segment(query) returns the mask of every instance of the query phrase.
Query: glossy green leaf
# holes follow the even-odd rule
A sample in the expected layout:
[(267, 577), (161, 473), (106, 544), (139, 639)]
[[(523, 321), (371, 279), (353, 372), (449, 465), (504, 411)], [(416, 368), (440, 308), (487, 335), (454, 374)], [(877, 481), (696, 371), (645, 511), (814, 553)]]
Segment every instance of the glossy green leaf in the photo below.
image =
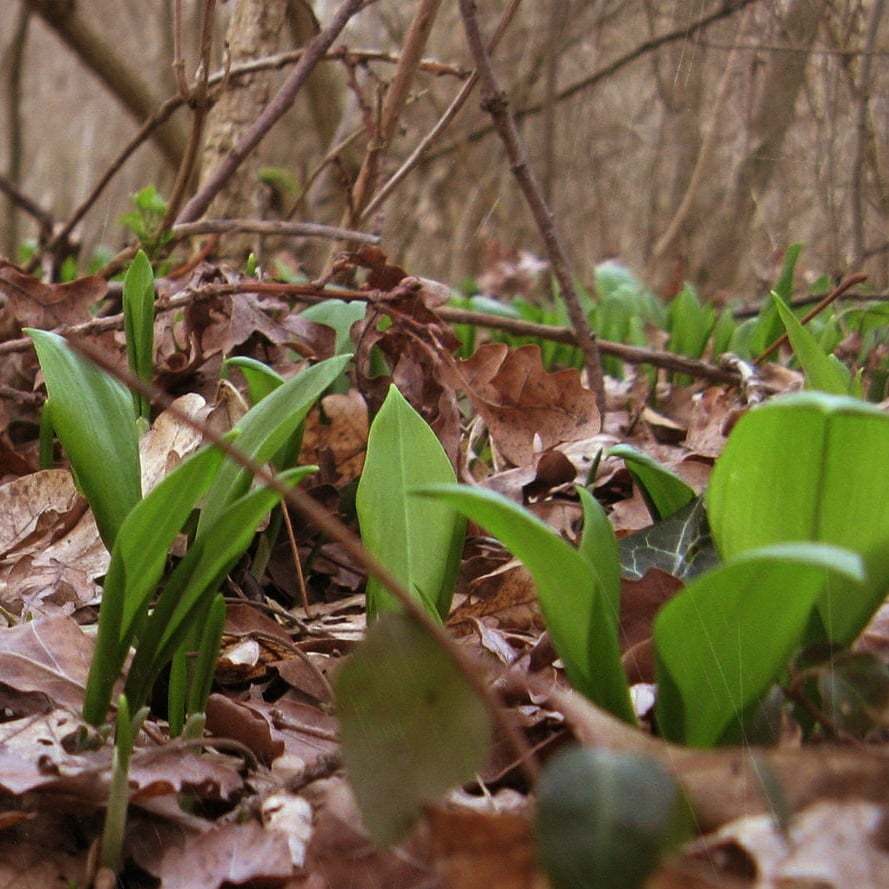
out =
[(698, 497), (669, 518), (621, 539), (618, 544), (622, 574), (638, 581), (653, 567), (681, 579), (691, 578), (715, 566), (719, 560), (709, 530), (706, 513), (702, 498)]
[(874, 406), (851, 398), (812, 392), (779, 397), (743, 416), (733, 431), (713, 471), (706, 499), (712, 535), (725, 560), (755, 548), (791, 541), (823, 542), (867, 555), (874, 584), (863, 588), (832, 579), (818, 608), (827, 638), (846, 646), (857, 636), (885, 595), (887, 588), (878, 569), (885, 562), (885, 544), (889, 539), (889, 472), (889, 416)]
[(631, 723), (635, 720), (618, 646), (618, 617), (597, 573), (588, 559), (537, 518), (504, 497), (489, 490), (456, 485), (425, 487), (421, 493), (442, 499), (502, 541), (529, 569), (536, 584), (539, 601), (556, 650), (564, 663), (567, 675), (574, 688), (608, 711)]
[(540, 861), (554, 889), (635, 889), (642, 886), (664, 856), (694, 835), (692, 813), (684, 794), (674, 778), (655, 760), (631, 754), (573, 746), (550, 759), (543, 771), (537, 789), (538, 800), (534, 831)]
[(654, 623), (658, 684), (657, 723), (663, 737), (692, 746), (711, 746), (721, 741), (743, 742), (744, 716), (749, 707), (759, 700), (782, 673), (800, 642), (812, 612), (831, 574), (841, 577), (847, 584), (863, 586), (868, 582), (862, 558), (850, 551), (820, 544), (796, 543), (775, 546), (749, 552), (695, 580), (661, 609)]
[(780, 301), (773, 292), (776, 308), (783, 323), (793, 350), (806, 376), (806, 384), (808, 388), (838, 395), (847, 395), (850, 388), (850, 373), (831, 356), (825, 353), (814, 337), (799, 321), (790, 308)]
[[(363, 545), (420, 599), (432, 604), (436, 615), (443, 619), (449, 610), (465, 533), (465, 519), (450, 506), (440, 501), (411, 496), (408, 491), (423, 485), (456, 482), (453, 466), (431, 428), (392, 385), (370, 428), (365, 463), (355, 499)], [(367, 583), (367, 611), (370, 618), (400, 607), (388, 591), (373, 577)]]
[(34, 344), (52, 404), (51, 415), (53, 427), (66, 452), (76, 478), (93, 511), (102, 540), (110, 550), (126, 516), (141, 498), (140, 463), (135, 413), (130, 393), (116, 380), (72, 350), (62, 336), (47, 331), (26, 329)]
[(625, 462), (629, 471), (641, 489), (656, 521), (666, 519), (693, 501), (696, 496), (694, 490), (676, 474), (662, 465), (653, 458), (630, 445), (624, 444), (613, 447), (607, 451), (609, 455), (621, 457)]
[[(154, 314), (155, 292), (154, 276), (150, 261), (143, 250), (139, 250), (129, 267), (123, 283), (122, 300), (129, 369), (141, 380), (147, 383), (152, 381), (154, 370)], [(147, 420), (150, 416), (150, 403), (143, 395), (132, 393), (136, 413)]]
[(116, 539), (104, 585), (97, 640), (86, 690), (84, 717), (87, 722), (98, 726), (104, 721), (111, 699), (113, 686), (119, 676), (137, 624), (145, 617), (150, 599), (163, 574), (169, 549), (197, 501), (207, 490), (222, 461), (222, 453), (214, 448), (205, 448), (186, 459), (160, 482), (133, 508), (124, 521)]
[(579, 485), (577, 489), (583, 511), (583, 528), (578, 551), (592, 567), (599, 579), (610, 606), (614, 613), (619, 613), (621, 590), (619, 549), (613, 528), (603, 508), (590, 492)]
[[(749, 339), (749, 347), (753, 356), (757, 356), (783, 333), (783, 327), (772, 297), (766, 297), (761, 311), (757, 318), (751, 320)], [(795, 271), (802, 245), (798, 243), (789, 246), (785, 253), (781, 274), (773, 289), (779, 300), (787, 304), (792, 296)]]
[[(281, 497), (275, 490), (258, 487), (225, 508), (204, 535), (198, 537), (170, 575), (150, 616), (138, 633), (139, 642), (127, 680), (125, 691), (133, 706), (144, 703), (155, 680), (190, 630), (194, 616), (205, 610), (226, 575), (250, 545), (257, 526)], [(282, 473), (277, 477), (283, 482), (293, 485), (318, 468), (308, 465)]]
[[(302, 422), (316, 401), (349, 361), (349, 354), (321, 362), (303, 371), (280, 386), (252, 407), (237, 424), (239, 451), (260, 463), (268, 462), (282, 448)], [(198, 536), (203, 535), (229, 505), (248, 490), (251, 480), (251, 474), (232, 461), (227, 461), (220, 470), (210, 491), (198, 525)]]
[(450, 789), (469, 780), (485, 765), (493, 733), (487, 709), (445, 651), (424, 629), (402, 614), (388, 613), (371, 625), (366, 637), (336, 675), (335, 690), (343, 760), (368, 832), (379, 845), (390, 845), (403, 837), (419, 817), (423, 804), (433, 802)]

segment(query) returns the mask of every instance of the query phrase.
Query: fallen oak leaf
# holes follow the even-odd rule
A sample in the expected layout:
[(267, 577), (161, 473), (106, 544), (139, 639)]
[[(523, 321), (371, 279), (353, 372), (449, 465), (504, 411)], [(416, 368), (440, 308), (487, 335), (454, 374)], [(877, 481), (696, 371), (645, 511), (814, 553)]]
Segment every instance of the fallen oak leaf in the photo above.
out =
[(495, 445), (503, 456), (516, 466), (527, 466), (533, 459), (537, 436), (544, 451), (560, 444), (589, 438), (601, 431), (601, 420), (594, 393), (582, 385), (579, 372), (571, 369), (548, 373), (543, 366), (539, 346), (532, 344), (511, 350), (502, 343), (485, 343), (479, 347), (471, 358), (457, 363), (451, 375), (454, 387), (464, 390), (487, 425)]

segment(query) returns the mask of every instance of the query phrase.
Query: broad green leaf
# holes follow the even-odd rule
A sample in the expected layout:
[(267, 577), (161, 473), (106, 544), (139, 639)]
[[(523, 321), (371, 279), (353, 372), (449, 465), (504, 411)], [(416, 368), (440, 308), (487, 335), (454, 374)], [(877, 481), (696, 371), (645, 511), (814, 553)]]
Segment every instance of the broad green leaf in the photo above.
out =
[(455, 485), (425, 487), (421, 493), (440, 498), (497, 537), (525, 564), (534, 578), (541, 607), (556, 650), (564, 663), (567, 675), (574, 688), (608, 711), (630, 723), (636, 722), (622, 665), (618, 644), (618, 617), (597, 573), (588, 559), (537, 518), (502, 496), (491, 491)]
[[(345, 367), (351, 356), (343, 355), (319, 363), (291, 378), (252, 407), (237, 424), (239, 451), (260, 463), (268, 462), (278, 452), (303, 421), (315, 402)], [(250, 473), (232, 461), (227, 461), (220, 470), (210, 491), (198, 525), (198, 536), (202, 536), (228, 506), (248, 490), (251, 479)]]
[(808, 388), (838, 395), (847, 395), (850, 387), (850, 376), (848, 370), (823, 351), (813, 335), (801, 324), (790, 308), (781, 301), (773, 291), (774, 302), (795, 354), (806, 376), (806, 383)]
[(251, 405), (255, 405), (285, 382), (284, 378), (269, 366), (253, 358), (245, 356), (237, 356), (224, 361), (224, 367), (236, 367), (242, 373), (247, 384), (249, 398)]
[[(127, 680), (125, 691), (130, 701), (140, 705), (145, 701), (154, 681), (190, 630), (193, 618), (208, 606), (222, 581), (250, 544), (257, 526), (281, 497), (275, 490), (259, 488), (249, 492), (225, 508), (203, 536), (198, 537), (170, 575), (150, 616), (139, 632), (139, 642)], [(278, 476), (279, 480), (293, 486), (318, 467), (306, 466), (284, 472)]]
[(116, 380), (75, 352), (60, 335), (46, 331), (25, 328), (34, 343), (51, 403), (51, 418), (54, 429), (67, 454), (77, 481), (93, 511), (102, 540), (110, 551), (124, 518), (141, 498), (140, 464), (136, 418), (130, 393)]
[(448, 790), (471, 779), (485, 764), (493, 733), (487, 709), (445, 651), (424, 629), (402, 614), (392, 613), (384, 615), (370, 627), (366, 637), (336, 675), (335, 690), (343, 760), (368, 832), (379, 845), (389, 845), (401, 839), (417, 820), (424, 804), (434, 802)]
[(86, 691), (84, 719), (95, 726), (104, 721), (111, 700), (112, 690), (122, 668), (137, 622), (144, 618), (150, 598), (163, 574), (169, 549), (197, 501), (207, 490), (222, 461), (222, 452), (214, 448), (206, 448), (189, 457), (160, 482), (133, 508), (124, 521), (116, 539), (104, 585), (97, 640)]
[[(139, 250), (132, 262), (124, 279), (122, 297), (128, 361), (130, 369), (140, 380), (150, 383), (154, 372), (154, 309), (155, 295), (154, 276), (150, 261), (143, 250)], [(143, 395), (132, 393), (136, 413), (147, 420), (150, 416), (150, 403)]]
[[(434, 605), (434, 613), (442, 619), (448, 614), (465, 533), (465, 520), (450, 506), (440, 501), (410, 496), (409, 491), (421, 485), (456, 482), (453, 466), (432, 430), (403, 397), (395, 386), (391, 384), (387, 397), (371, 425), (365, 463), (355, 499), (363, 545), (398, 578), (412, 593)], [(369, 618), (401, 607), (375, 578), (369, 578), (367, 586), (367, 610)]]
[(537, 806), (534, 831), (540, 861), (554, 889), (635, 889), (644, 885), (647, 878), (657, 867), (663, 856), (694, 835), (691, 809), (679, 785), (660, 764), (651, 759), (631, 754), (574, 746), (559, 753), (547, 763), (537, 787)]
[(711, 746), (724, 740), (743, 741), (744, 711), (761, 698), (782, 673), (801, 640), (812, 611), (831, 574), (840, 575), (848, 584), (864, 586), (867, 580), (863, 560), (850, 551), (820, 544), (796, 543), (775, 546), (749, 552), (695, 580), (661, 609), (654, 623), (658, 683), (657, 724), (664, 738), (693, 746)]
[(644, 494), (655, 521), (666, 519), (695, 499), (695, 491), (676, 474), (659, 463), (653, 458), (630, 445), (624, 444), (613, 447), (608, 451), (609, 455), (621, 457), (625, 462), (629, 471)]
[(622, 571), (625, 576), (639, 580), (652, 568), (656, 568), (681, 579), (691, 578), (716, 565), (719, 561), (710, 535), (703, 499), (698, 497), (669, 518), (621, 539), (618, 544)]
[(621, 591), (619, 550), (613, 528), (603, 508), (586, 488), (577, 485), (583, 511), (583, 529), (578, 551), (588, 562), (599, 577), (604, 592), (614, 613), (619, 613)]
[(745, 415), (735, 427), (713, 471), (706, 499), (712, 535), (723, 558), (727, 560), (749, 550), (782, 542), (803, 541), (822, 542), (857, 552), (868, 557), (875, 585), (863, 588), (833, 578), (818, 609), (827, 637), (842, 645), (851, 643), (887, 592), (877, 568), (889, 537), (889, 472), (889, 416), (874, 406), (846, 397), (811, 392), (779, 397)]

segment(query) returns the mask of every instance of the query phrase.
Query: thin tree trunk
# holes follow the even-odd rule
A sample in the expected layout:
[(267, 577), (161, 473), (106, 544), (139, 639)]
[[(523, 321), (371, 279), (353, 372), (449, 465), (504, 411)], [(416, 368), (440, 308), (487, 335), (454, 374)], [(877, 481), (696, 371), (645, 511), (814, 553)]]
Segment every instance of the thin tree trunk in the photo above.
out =
[(750, 234), (755, 215), (757, 203), (768, 186), (781, 158), (783, 142), (794, 119), (794, 110), (799, 92), (803, 88), (809, 54), (798, 50), (811, 47), (817, 35), (820, 22), (828, 7), (828, 0), (792, 0), (782, 22), (787, 44), (798, 51), (774, 52), (770, 58), (752, 123), (749, 150), (736, 169), (733, 179), (726, 191), (726, 198), (721, 213), (713, 219), (710, 233), (700, 254), (694, 279), (709, 288), (730, 288), (734, 282), (743, 259), (750, 249)]

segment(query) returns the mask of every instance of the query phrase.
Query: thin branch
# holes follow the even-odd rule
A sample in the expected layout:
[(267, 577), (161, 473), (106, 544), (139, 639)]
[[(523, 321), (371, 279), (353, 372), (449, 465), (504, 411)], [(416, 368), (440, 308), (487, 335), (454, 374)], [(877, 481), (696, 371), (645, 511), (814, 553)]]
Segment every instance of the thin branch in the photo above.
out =
[(209, 219), (191, 223), (176, 224), (172, 229), (173, 236), (178, 238), (201, 234), (222, 234), (240, 232), (245, 232), (268, 235), (312, 237), (336, 240), (345, 240), (374, 245), (380, 243), (380, 238), (375, 235), (337, 227), (312, 223), (299, 223), (271, 220), (227, 219)]
[[(125, 163), (156, 129), (169, 119), (175, 111), (184, 104), (179, 96), (171, 96), (143, 124), (139, 130), (121, 151), (66, 222), (43, 249), (43, 253), (50, 253), (69, 236), (75, 227), (93, 206), (109, 183)], [(34, 255), (24, 269), (30, 273), (36, 269), (40, 261), (39, 255)]]
[(480, 78), (482, 94), (482, 107), (489, 112), (506, 151), (512, 171), (528, 205), (544, 243), (554, 275), (559, 285), (587, 369), (589, 384), (595, 394), (600, 413), (604, 415), (606, 408), (604, 381), (596, 339), (589, 327), (575, 290), (573, 276), (552, 215), (544, 200), (538, 183), (528, 163), (527, 154), (518, 132), (505, 95), (498, 83), (491, 64), (490, 56), (482, 39), (477, 20), (477, 8), (474, 0), (458, 0), (468, 40)]
[[(715, 23), (734, 14), (759, 0), (727, 0), (719, 9), (691, 24), (643, 42), (633, 49), (589, 75), (578, 80), (561, 89), (557, 94), (556, 100), (561, 102), (608, 79), (625, 67), (668, 44), (682, 40), (686, 40)], [(487, 125), (469, 133), (455, 142), (446, 145), (429, 157), (430, 161), (453, 152), (461, 145), (479, 141), (495, 131), (495, 126)], [(544, 111), (544, 103), (538, 102), (519, 109), (515, 112), (516, 121), (520, 121)]]
[[(359, 221), (367, 219), (377, 210), (396, 188), (419, 163), (428, 149), (448, 127), (462, 108), (474, 89), (478, 81), (478, 74), (474, 71), (439, 120), (385, 184), (380, 189), (361, 214)], [(502, 14), (496, 30), (488, 44), (489, 52), (493, 53), (512, 20), (522, 0), (512, 0)]]
[[(836, 298), (843, 301), (878, 302), (889, 302), (889, 293), (871, 293), (845, 292)], [(824, 294), (811, 294), (789, 301), (790, 308), (794, 309), (817, 304), (824, 298)], [(736, 319), (744, 319), (758, 316), (762, 310), (762, 306), (754, 305), (752, 306), (744, 306), (734, 310), (732, 315)]]
[[(372, 49), (350, 49), (346, 47), (340, 47), (324, 54), (319, 61), (335, 61), (344, 62), (351, 65), (375, 62), (397, 65), (401, 62), (401, 54)], [(300, 61), (305, 51), (304, 47), (253, 60), (231, 67), (229, 75), (232, 79), (252, 73), (282, 68)], [(467, 78), (471, 73), (462, 68), (433, 59), (426, 58), (420, 60), (417, 66), (419, 70), (437, 76), (451, 76), (461, 79)], [(212, 87), (225, 79), (225, 71), (218, 71), (210, 74), (209, 83)]]
[[(805, 325), (809, 321), (835, 301), (844, 293), (856, 285), (868, 279), (866, 274), (856, 273), (847, 277), (801, 319), (801, 324)], [(785, 333), (774, 341), (754, 359), (754, 364), (759, 364), (788, 342), (788, 335)]]
[(36, 220), (40, 227), (46, 231), (51, 231), (54, 221), (51, 214), (26, 195), (20, 191), (12, 181), (5, 176), (0, 175), (0, 191), (8, 197), (10, 201)]
[[(182, 161), (178, 169), (176, 178), (164, 219), (163, 228), (167, 228), (177, 216), (193, 173), (201, 143), (210, 103), (208, 99), (208, 84), (210, 57), (212, 46), (212, 27), (216, 0), (203, 0), (200, 51), (200, 63), (195, 78), (196, 84), (186, 96), (193, 111), (192, 128)], [(185, 79), (183, 74), (180, 84), (180, 93)], [(184, 67), (184, 59), (180, 62)]]
[(441, 4), (441, 0), (420, 0), (405, 38), (400, 60), (394, 76), (385, 93), (379, 125), (371, 135), (367, 150), (352, 190), (349, 205), (343, 216), (343, 226), (353, 227), (361, 220), (363, 211), (376, 188), (379, 163), (394, 135), (422, 54)]
[(493, 723), (499, 727), (513, 750), (521, 767), (532, 784), (537, 780), (538, 767), (528, 743), (509, 714), (501, 705), (496, 693), (486, 680), (484, 674), (451, 639), (444, 627), (432, 619), (405, 586), (363, 546), (359, 538), (343, 523), (302, 490), (283, 484), (264, 466), (251, 459), (225, 437), (177, 407), (171, 398), (157, 388), (144, 382), (128, 371), (114, 366), (106, 356), (82, 340), (74, 340), (69, 343), (86, 358), (183, 424), (196, 431), (264, 485), (279, 494), (283, 500), (319, 529), (322, 534), (339, 543), (352, 560), (385, 586), (399, 603), (405, 615), (433, 639), (484, 705)]
[[(667, 352), (628, 345), (601, 339), (596, 339), (600, 353), (614, 356), (630, 364), (649, 364), (655, 367), (683, 373), (712, 382), (740, 385), (739, 375), (704, 362)], [(535, 337), (572, 346), (579, 346), (574, 331), (566, 327), (537, 324), (516, 319), (447, 307), (439, 307), (434, 311), (443, 319), (451, 323), (472, 324), (485, 328), (499, 330), (520, 336)]]
[[(8, 158), (7, 169), (8, 181), (16, 193), (21, 180), (23, 153), (23, 127), (21, 109), (22, 100), (21, 83), (24, 67), (24, 59), (32, 11), (29, 7), (23, 5), (19, 9), (19, 14), (10, 48), (8, 78), (6, 86), (7, 112), (7, 142)], [(19, 231), (17, 207), (26, 208), (12, 193), (6, 192), (9, 199), (7, 217), (7, 239), (6, 252), (9, 257), (14, 257), (19, 241)], [(48, 226), (39, 217), (31, 213), (39, 221), (44, 234)]]
[(348, 22), (364, 5), (362, 0), (344, 0), (330, 24), (311, 41), (295, 67), (271, 101), (262, 111), (255, 122), (213, 172), (200, 190), (186, 205), (177, 218), (176, 223), (192, 222), (200, 218), (234, 172), (290, 107), (318, 61), (329, 48)]
[[(102, 83), (124, 106), (138, 120), (143, 120), (150, 114), (155, 101), (150, 88), (115, 52), (110, 42), (91, 28), (78, 11), (75, 3), (54, 0), (24, 0), (77, 56), (79, 60), (97, 76)], [(162, 130), (151, 134), (169, 164), (176, 166), (180, 161), (184, 147), (184, 141), (179, 133), (172, 130)]]

